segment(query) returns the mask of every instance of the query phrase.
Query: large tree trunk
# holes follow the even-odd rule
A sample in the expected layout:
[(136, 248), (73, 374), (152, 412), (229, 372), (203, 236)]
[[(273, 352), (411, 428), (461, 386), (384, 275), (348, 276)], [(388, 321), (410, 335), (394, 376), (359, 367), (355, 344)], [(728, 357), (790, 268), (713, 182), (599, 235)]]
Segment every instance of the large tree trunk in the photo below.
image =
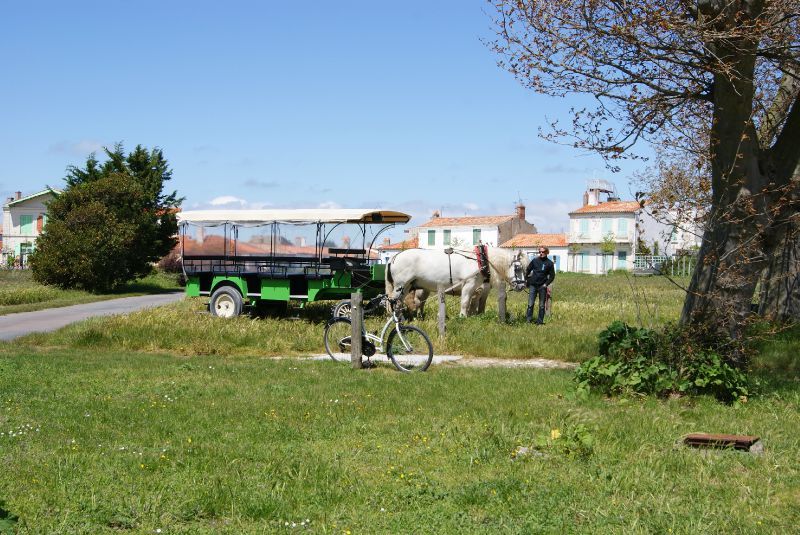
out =
[(711, 141), (712, 185), (712, 204), (698, 259), (680, 321), (686, 325), (702, 325), (726, 333), (736, 340), (742, 336), (758, 277), (764, 266), (764, 256), (761, 250), (761, 231), (768, 223), (769, 198), (765, 195), (766, 178), (759, 164), (760, 151), (752, 119), (754, 88), (753, 82), (756, 44), (743, 39), (733, 42), (729, 40), (710, 44), (711, 49), (731, 67), (727, 71), (716, 75), (714, 81), (714, 111)]
[(759, 314), (770, 320), (783, 323), (800, 321), (800, 223), (795, 218), (779, 227), (770, 244), (769, 262), (763, 276), (760, 295)]

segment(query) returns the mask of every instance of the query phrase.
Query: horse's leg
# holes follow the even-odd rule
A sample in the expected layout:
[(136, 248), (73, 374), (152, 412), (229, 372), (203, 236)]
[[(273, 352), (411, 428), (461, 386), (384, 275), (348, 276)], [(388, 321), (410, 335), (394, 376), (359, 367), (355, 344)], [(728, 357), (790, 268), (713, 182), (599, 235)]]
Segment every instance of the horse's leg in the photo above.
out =
[(425, 304), (427, 299), (429, 295), (428, 291), (424, 289), (419, 289), (415, 292), (417, 303), (418, 301), (419, 316), (421, 320), (425, 320)]
[(485, 311), (488, 298), (491, 288), (490, 283), (483, 283), (481, 291), (479, 298), (478, 309), (478, 314), (483, 314)]
[(478, 285), (477, 281), (477, 277), (464, 281), (461, 291), (461, 304), (460, 317), (466, 317), (469, 315), (471, 302), (473, 298)]

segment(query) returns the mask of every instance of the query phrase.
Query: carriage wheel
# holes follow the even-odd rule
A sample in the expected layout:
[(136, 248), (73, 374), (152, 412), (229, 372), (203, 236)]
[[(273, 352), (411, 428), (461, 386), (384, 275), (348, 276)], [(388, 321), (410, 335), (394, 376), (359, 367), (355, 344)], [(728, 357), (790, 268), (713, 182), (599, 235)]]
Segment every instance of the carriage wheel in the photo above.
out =
[(212, 293), (209, 308), (212, 315), (224, 318), (231, 318), (237, 316), (241, 313), (243, 306), (243, 302), (242, 297), (238, 290), (230, 286), (220, 286)]
[(352, 327), (350, 319), (342, 317), (335, 317), (329, 321), (325, 328), (324, 335), (324, 343), (327, 354), (336, 362), (351, 363), (351, 349)]
[(335, 318), (341, 317), (346, 318), (351, 318), (352, 305), (350, 299), (337, 302), (333, 309), (332, 316)]
[(402, 333), (402, 341), (396, 329), (391, 332), (388, 337), (386, 354), (398, 370), (405, 372), (423, 371), (427, 370), (433, 360), (433, 346), (427, 334), (417, 327), (404, 325), (399, 327)]

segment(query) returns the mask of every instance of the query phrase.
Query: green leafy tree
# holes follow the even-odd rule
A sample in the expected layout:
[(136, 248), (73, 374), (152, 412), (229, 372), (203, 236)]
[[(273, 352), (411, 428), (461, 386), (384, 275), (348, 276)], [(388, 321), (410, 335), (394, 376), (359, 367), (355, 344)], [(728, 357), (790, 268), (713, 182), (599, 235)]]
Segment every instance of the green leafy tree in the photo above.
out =
[(111, 150), (105, 149), (108, 160), (101, 164), (93, 154), (88, 159), (84, 168), (68, 167), (64, 192), (48, 205), (48, 224), (37, 242), (37, 248), (31, 259), (34, 277), (37, 281), (66, 288), (80, 288), (97, 292), (109, 291), (129, 281), (146, 275), (150, 272), (152, 263), (167, 254), (176, 244), (177, 224), (175, 210), (181, 201), (175, 192), (164, 194), (163, 183), (171, 178), (171, 171), (160, 149), (148, 150), (139, 145), (127, 156), (120, 143)]

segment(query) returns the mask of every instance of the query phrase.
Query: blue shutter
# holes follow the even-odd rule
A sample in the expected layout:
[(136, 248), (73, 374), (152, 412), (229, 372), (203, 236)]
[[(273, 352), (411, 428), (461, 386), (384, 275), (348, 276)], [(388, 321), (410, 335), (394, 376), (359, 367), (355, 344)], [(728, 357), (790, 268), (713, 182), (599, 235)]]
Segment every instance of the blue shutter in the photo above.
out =
[(481, 229), (473, 229), (473, 245), (478, 245), (481, 239)]

